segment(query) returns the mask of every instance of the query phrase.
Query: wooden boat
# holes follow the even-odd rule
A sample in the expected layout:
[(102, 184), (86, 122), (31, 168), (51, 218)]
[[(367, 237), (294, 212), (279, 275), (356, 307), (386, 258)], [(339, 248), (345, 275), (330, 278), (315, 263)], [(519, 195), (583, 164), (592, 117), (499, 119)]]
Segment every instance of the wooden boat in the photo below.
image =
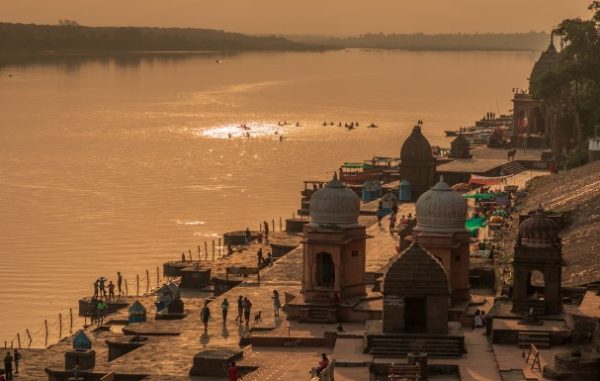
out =
[(339, 176), (340, 180), (346, 184), (355, 185), (361, 185), (368, 181), (379, 180), (384, 176), (382, 170), (370, 164), (366, 163), (345, 163), (340, 167)]

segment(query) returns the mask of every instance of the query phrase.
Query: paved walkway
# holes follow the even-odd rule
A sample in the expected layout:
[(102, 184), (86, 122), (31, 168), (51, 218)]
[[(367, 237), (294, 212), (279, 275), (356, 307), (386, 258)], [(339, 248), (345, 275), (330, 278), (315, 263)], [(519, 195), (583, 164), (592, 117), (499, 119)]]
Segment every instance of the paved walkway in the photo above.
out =
[(486, 337), (483, 329), (473, 330), (464, 330), (465, 338), (465, 342), (468, 352), (459, 359), (447, 360), (432, 360), (431, 364), (456, 364), (459, 366), (461, 379), (463, 381), (500, 381), (501, 379), (491, 346)]

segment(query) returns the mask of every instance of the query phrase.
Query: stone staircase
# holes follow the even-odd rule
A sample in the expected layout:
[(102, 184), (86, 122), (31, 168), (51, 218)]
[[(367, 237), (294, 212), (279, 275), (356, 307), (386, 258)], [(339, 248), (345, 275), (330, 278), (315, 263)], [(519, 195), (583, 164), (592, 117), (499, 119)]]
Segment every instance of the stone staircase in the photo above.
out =
[(331, 322), (331, 312), (329, 308), (323, 307), (309, 307), (308, 310), (307, 321), (311, 323), (327, 323)]
[(528, 300), (519, 302), (518, 312), (526, 316), (529, 314), (530, 309), (534, 308), (533, 309), (535, 316), (542, 316), (546, 314), (546, 306), (544, 302), (539, 300), (532, 299)]
[(514, 175), (522, 172), (526, 170), (523, 166), (519, 161), (512, 161), (503, 165), (502, 166), (502, 170), (505, 176), (506, 175)]
[(539, 348), (550, 348), (551, 344), (550, 340), (551, 340), (549, 332), (529, 331), (519, 331), (518, 342), (519, 348), (528, 348), (532, 344)]
[(383, 275), (382, 273), (378, 272), (365, 272), (365, 283), (368, 284), (375, 284), (376, 280)]
[(375, 357), (384, 358), (395, 358), (406, 357), (411, 350), (411, 346), (415, 340), (419, 340), (422, 344), (422, 351), (427, 353), (430, 358), (458, 358), (462, 356), (462, 347), (459, 339), (451, 337), (425, 338), (416, 338), (389, 336), (370, 337), (371, 346), (365, 351)]

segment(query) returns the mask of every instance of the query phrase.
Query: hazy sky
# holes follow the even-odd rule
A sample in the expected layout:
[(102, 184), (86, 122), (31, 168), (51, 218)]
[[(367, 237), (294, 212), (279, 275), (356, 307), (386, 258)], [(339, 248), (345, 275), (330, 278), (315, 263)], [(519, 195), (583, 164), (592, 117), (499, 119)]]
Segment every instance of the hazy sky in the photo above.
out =
[(84, 25), (114, 25), (203, 27), (250, 33), (337, 34), (356, 34), (369, 32), (400, 33), (422, 32), (427, 33), (454, 32), (501, 32), (549, 30), (565, 17), (587, 17), (589, 13), (586, 9), (591, 0), (0, 0), (0, 21), (55, 24), (58, 19), (73, 19)]

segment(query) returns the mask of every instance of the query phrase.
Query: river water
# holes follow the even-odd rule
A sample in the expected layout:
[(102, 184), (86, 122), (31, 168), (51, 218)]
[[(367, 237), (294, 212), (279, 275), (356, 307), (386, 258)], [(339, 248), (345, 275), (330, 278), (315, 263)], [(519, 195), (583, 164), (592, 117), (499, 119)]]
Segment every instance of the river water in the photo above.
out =
[[(0, 64), (0, 288), (2, 304), (0, 312), (0, 346), (28, 328), (34, 335), (34, 345), (41, 345), (43, 319), (56, 328), (58, 313), (76, 309), (78, 297), (90, 294), (92, 281), (100, 275), (113, 279), (120, 270), (132, 287), (136, 274), (154, 273), (157, 265), (233, 229), (258, 226), (259, 221), (289, 217), (298, 206), (303, 179), (326, 179), (344, 161), (361, 161), (374, 155), (396, 156), (416, 119), (424, 120), (424, 132), (432, 144), (449, 145), (443, 130), (471, 124), (487, 111), (508, 112), (512, 87), (526, 87), (528, 74), (539, 53), (358, 51), (352, 50), (321, 53), (251, 53), (227, 56), (204, 55), (54, 60)], [(353, 131), (321, 125), (323, 121), (359, 122), (361, 127)], [(251, 138), (244, 138), (237, 126), (243, 122), (251, 127)], [(301, 125), (280, 127), (276, 123), (284, 120)], [(377, 129), (364, 128), (371, 121), (381, 126)], [(281, 143), (274, 131), (285, 136)]]

